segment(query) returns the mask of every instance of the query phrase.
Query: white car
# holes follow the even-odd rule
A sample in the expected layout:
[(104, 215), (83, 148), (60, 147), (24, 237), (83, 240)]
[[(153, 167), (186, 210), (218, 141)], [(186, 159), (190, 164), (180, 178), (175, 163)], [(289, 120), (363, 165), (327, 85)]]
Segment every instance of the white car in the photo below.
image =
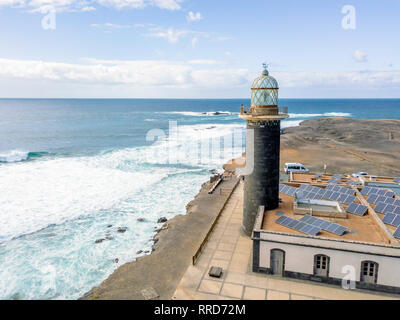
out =
[(284, 170), (286, 174), (289, 174), (290, 172), (297, 173), (308, 173), (309, 171), (303, 164), (299, 163), (285, 163)]
[(366, 176), (370, 175), (366, 172), (356, 172), (358, 173), (353, 173), (352, 176), (353, 177), (357, 178), (361, 176)]

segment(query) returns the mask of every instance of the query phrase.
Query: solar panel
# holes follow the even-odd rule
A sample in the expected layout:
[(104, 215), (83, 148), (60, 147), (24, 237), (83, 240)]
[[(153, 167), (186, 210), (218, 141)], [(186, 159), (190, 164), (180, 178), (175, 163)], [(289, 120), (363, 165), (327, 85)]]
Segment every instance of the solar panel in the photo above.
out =
[(356, 181), (350, 180), (345, 183), (348, 185), (354, 186), (358, 184)]
[(381, 220), (386, 224), (388, 224), (393, 226), (398, 227), (400, 226), (400, 216), (393, 213), (389, 213)]
[(395, 205), (396, 201), (396, 199), (387, 197), (386, 196), (384, 201), (385, 203)]
[(338, 199), (339, 202), (344, 203), (347, 197), (347, 195), (345, 194), (340, 194), (339, 198)]
[(387, 212), (392, 213), (394, 213), (396, 206), (389, 204), (388, 204), (386, 208)]
[(359, 204), (354, 202), (350, 204), (347, 209), (346, 212), (352, 213), (360, 216), (364, 216), (366, 214), (368, 207), (361, 204)]
[(393, 181), (397, 183), (400, 183), (400, 177), (397, 178), (396, 177)]
[(334, 185), (330, 184), (328, 184), (325, 189), (326, 190), (330, 190), (330, 191), (334, 188), (332, 187), (336, 187)]
[(386, 197), (390, 197), (391, 198), (395, 196), (395, 193), (392, 191), (387, 191), (385, 195)]
[(367, 186), (362, 189), (361, 194), (365, 195), (369, 195), (367, 194), (369, 193), (371, 188)]
[(337, 201), (339, 198), (341, 194), (338, 192), (333, 192), (332, 196), (331, 196), (330, 200), (335, 201)]
[(376, 194), (372, 194), (368, 196), (367, 202), (370, 203), (376, 204), (377, 202), (378, 197), (379, 199), (379, 195)]
[(289, 217), (283, 216), (278, 218), (275, 222), (279, 224), (295, 230), (299, 231), (308, 235), (316, 236), (321, 230), (321, 229), (312, 225), (306, 223), (302, 221), (291, 218)]
[(314, 175), (315, 178), (319, 178), (325, 176), (322, 174), (318, 174)]
[(398, 239), (400, 239), (400, 228), (399, 226), (395, 232), (394, 232), (393, 236)]
[(349, 204), (355, 201), (356, 197), (352, 195), (349, 195), (343, 203), (345, 204)]
[(342, 183), (338, 180), (332, 179), (328, 181), (328, 183), (337, 184)]
[(341, 179), (346, 178), (342, 175), (340, 174), (336, 174), (332, 176), (332, 178), (337, 179)]
[(375, 212), (382, 213), (386, 212), (385, 211), (385, 207), (386, 209), (387, 204), (383, 202), (378, 202), (375, 208), (374, 207)]
[(396, 206), (394, 213), (400, 215), (400, 206)]
[(349, 231), (345, 227), (338, 224), (332, 223), (316, 217), (308, 215), (305, 215), (299, 220), (312, 225), (328, 232), (336, 234), (341, 236), (342, 235), (347, 231)]

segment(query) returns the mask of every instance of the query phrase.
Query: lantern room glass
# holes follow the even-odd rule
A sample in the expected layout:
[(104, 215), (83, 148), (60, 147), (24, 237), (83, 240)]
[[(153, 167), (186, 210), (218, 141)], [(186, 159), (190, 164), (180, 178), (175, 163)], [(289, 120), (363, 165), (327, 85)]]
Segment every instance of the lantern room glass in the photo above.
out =
[(267, 74), (269, 73), (264, 71), (262, 75), (254, 80), (252, 87), (251, 100), (251, 104), (253, 107), (278, 106), (278, 84), (276, 80), (272, 77)]

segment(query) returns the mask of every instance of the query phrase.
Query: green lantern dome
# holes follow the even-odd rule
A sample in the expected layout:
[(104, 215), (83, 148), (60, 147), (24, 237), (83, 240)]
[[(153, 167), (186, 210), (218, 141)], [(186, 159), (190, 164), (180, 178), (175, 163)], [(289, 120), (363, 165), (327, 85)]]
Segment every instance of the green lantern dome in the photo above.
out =
[(278, 83), (275, 78), (269, 75), (266, 65), (264, 63), (264, 70), (261, 75), (254, 80), (252, 85), (251, 104), (252, 107), (270, 107), (278, 105)]

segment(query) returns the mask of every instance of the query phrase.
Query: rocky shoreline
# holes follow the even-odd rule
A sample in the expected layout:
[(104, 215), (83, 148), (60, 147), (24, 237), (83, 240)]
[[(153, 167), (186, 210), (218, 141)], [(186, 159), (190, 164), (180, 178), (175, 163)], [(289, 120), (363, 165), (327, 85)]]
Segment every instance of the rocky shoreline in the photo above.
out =
[(163, 225), (156, 230), (151, 254), (139, 258), (132, 262), (124, 264), (115, 270), (102, 284), (93, 288), (79, 299), (85, 300), (102, 299), (112, 300), (116, 299), (121, 300), (141, 300), (146, 299), (146, 292), (152, 293), (154, 299), (170, 300), (179, 282), (214, 221), (234, 190), (238, 182), (238, 178), (229, 174), (211, 195), (209, 191), (213, 184), (209, 181), (204, 183), (199, 192), (192, 201), (186, 205), (186, 214), (176, 216), (168, 221), (164, 218), (158, 221)]

